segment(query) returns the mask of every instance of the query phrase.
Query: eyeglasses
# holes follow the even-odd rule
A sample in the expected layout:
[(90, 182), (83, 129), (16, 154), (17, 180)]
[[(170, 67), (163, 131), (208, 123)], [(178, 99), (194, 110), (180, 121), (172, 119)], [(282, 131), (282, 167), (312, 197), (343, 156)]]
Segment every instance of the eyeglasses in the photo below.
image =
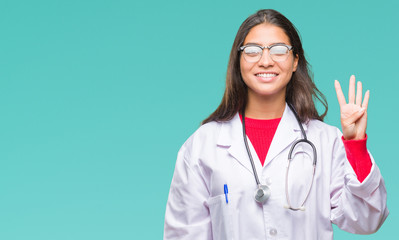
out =
[(263, 51), (266, 47), (269, 51), (269, 55), (273, 61), (277, 62), (281, 62), (285, 61), (288, 57), (289, 56), (289, 52), (293, 47), (282, 43), (279, 43), (268, 46), (261, 46), (252, 44), (248, 45), (241, 46), (238, 50), (243, 52), (244, 59), (248, 62), (250, 63), (257, 62), (261, 59), (263, 52)]

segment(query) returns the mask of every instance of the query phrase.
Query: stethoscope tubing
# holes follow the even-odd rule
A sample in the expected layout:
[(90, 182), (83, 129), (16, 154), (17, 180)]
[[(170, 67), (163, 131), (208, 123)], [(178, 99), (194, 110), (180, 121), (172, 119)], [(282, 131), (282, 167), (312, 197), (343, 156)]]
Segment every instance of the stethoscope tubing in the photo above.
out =
[[(285, 189), (287, 204), (286, 208), (294, 211), (301, 210), (305, 210), (304, 205), (310, 194), (312, 187), (316, 168), (317, 160), (317, 152), (315, 147), (313, 143), (307, 139), (307, 137), (298, 115), (293, 106), (289, 103), (287, 103), (289, 107), (293, 112), (300, 128), (303, 138), (296, 141), (291, 147), (288, 156), (286, 169), (285, 184)], [(296, 145), (300, 143), (305, 143), (309, 144), (312, 148), (313, 152), (313, 170), (311, 183), (309, 189), (305, 198), (300, 207), (296, 208), (291, 206), (291, 203), (289, 198), (288, 187), (288, 176), (290, 163), (292, 159), (292, 155)], [(264, 193), (264, 189), (267, 189), (268, 193), (266, 194), (270, 195), (270, 191), (268, 187), (261, 184), (258, 176), (249, 146), (246, 135), (245, 122), (245, 106), (242, 111), (242, 115), (243, 137), (244, 141), (247, 152), (250, 160), (254, 175), (256, 183), (258, 187), (255, 193), (255, 200), (260, 203), (264, 203), (268, 198), (270, 196), (264, 197), (263, 194), (260, 197), (258, 194), (259, 191)]]
[(251, 152), (249, 151), (249, 147), (248, 142), (246, 137), (245, 120), (245, 109), (242, 113), (242, 123), (243, 131), (244, 141), (248, 154), (254, 174), (256, 182), (256, 183), (259, 187), (260, 183), (257, 172), (255, 166), (252, 156)]

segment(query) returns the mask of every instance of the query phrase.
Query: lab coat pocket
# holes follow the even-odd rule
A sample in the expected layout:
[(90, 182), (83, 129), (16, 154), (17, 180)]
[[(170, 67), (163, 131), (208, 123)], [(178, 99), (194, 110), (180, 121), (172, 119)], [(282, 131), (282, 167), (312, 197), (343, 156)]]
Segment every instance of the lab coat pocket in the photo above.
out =
[(226, 197), (225, 194), (212, 197), (208, 200), (208, 204), (210, 213), (213, 239), (216, 240), (234, 240), (233, 234), (232, 219), (232, 207), (230, 201), (228, 204), (226, 201)]

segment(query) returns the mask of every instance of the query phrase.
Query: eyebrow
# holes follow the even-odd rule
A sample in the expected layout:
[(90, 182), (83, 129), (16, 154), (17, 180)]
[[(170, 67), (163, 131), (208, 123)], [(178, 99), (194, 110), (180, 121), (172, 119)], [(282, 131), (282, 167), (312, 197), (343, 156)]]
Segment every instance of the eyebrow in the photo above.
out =
[[(251, 42), (249, 42), (243, 45), (250, 45), (263, 46), (262, 44)], [(269, 44), (271, 45), (267, 45), (269, 46), (277, 44), (287, 44), (283, 42), (276, 42), (274, 43)]]

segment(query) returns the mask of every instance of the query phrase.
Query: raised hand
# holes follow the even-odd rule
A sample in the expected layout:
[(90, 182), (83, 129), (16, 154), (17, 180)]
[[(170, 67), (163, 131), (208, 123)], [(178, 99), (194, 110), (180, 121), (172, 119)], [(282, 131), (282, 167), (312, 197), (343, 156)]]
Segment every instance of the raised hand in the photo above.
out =
[(347, 103), (339, 82), (335, 79), (335, 87), (338, 101), (340, 106), (341, 118), (341, 122), (343, 135), (346, 140), (353, 140), (364, 139), (367, 125), (367, 110), (369, 98), (369, 91), (366, 91), (364, 98), (362, 103), (362, 84), (359, 80), (357, 83), (357, 89), (355, 89), (356, 82), (354, 74), (350, 78), (349, 86), (348, 103)]

